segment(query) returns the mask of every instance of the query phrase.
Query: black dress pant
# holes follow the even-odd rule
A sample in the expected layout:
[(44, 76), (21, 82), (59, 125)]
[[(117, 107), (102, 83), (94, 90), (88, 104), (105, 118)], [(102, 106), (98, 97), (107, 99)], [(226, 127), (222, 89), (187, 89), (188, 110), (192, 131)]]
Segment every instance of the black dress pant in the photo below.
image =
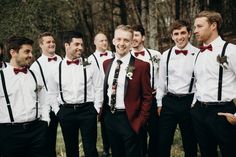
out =
[(103, 117), (100, 122), (101, 126), (101, 134), (102, 138), (103, 150), (104, 152), (109, 153), (110, 145), (107, 132), (104, 121)]
[(2, 151), (2, 156), (5, 157), (16, 157), (20, 156), (27, 157), (45, 157), (44, 153), (45, 147), (44, 149), (46, 136), (47, 126), (47, 122), (38, 120), (28, 123), (29, 122), (22, 124), (18, 123), (16, 124), (0, 124), (0, 147)]
[(145, 157), (148, 153), (148, 157), (156, 157), (157, 155), (157, 151), (158, 151), (157, 147), (158, 135), (158, 120), (159, 118), (157, 114), (157, 107), (156, 98), (153, 98), (151, 106), (150, 113), (146, 126), (142, 129), (140, 133), (142, 138), (142, 142), (143, 156)]
[(220, 112), (225, 112), (234, 113), (236, 112), (236, 108), (233, 102), (226, 103), (225, 105), (218, 105), (216, 104), (206, 105), (198, 101), (197, 101), (191, 112), (193, 120), (194, 128), (197, 140), (199, 144), (201, 155), (201, 157), (217, 157), (218, 155), (217, 150), (217, 146), (219, 146), (221, 153), (222, 157), (235, 157), (236, 155), (236, 126), (232, 125), (228, 122), (224, 116), (218, 116), (217, 113)]
[(79, 131), (80, 129), (85, 157), (97, 157), (98, 155), (96, 147), (97, 135), (97, 112), (95, 108), (93, 103), (85, 103), (78, 107), (74, 107), (76, 108), (65, 106), (61, 106), (59, 111), (57, 115), (59, 119), (65, 144), (66, 152), (67, 157), (79, 157), (79, 152), (78, 148), (79, 144)]
[(142, 157), (141, 140), (140, 136), (134, 132), (130, 125), (125, 111), (112, 113), (111, 114), (110, 110), (106, 110), (104, 114), (105, 127), (106, 126), (107, 127), (108, 135), (110, 141), (112, 154), (112, 157)]
[(57, 131), (58, 123), (58, 119), (54, 112), (52, 110), (50, 113), (50, 123), (47, 131), (46, 140), (46, 157), (57, 157), (56, 152), (56, 145)]
[(196, 157), (197, 155), (197, 145), (196, 140), (193, 129), (190, 111), (193, 98), (193, 95), (181, 96), (181, 97), (168, 94), (162, 98), (162, 108), (159, 121), (159, 125), (158, 148), (158, 157), (170, 157), (171, 146), (173, 142), (174, 134), (178, 123), (181, 133), (183, 146), (185, 154), (185, 157)]

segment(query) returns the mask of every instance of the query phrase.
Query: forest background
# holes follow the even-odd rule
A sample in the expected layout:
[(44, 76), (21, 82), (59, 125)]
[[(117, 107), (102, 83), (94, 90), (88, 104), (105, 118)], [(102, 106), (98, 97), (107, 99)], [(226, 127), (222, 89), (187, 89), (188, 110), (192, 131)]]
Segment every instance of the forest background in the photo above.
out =
[[(236, 0), (0, 0), (0, 39), (3, 43), (10, 35), (22, 35), (37, 41), (37, 36), (44, 31), (52, 32), (55, 36), (57, 44), (57, 54), (64, 55), (62, 48), (61, 39), (63, 31), (74, 30), (81, 31), (85, 36), (84, 40), (85, 44), (85, 53), (88, 55), (95, 51), (93, 41), (94, 36), (97, 32), (102, 31), (107, 35), (110, 45), (110, 49), (115, 50), (111, 42), (113, 38), (113, 33), (116, 26), (120, 24), (140, 24), (146, 29), (146, 36), (145, 47), (158, 50), (162, 52), (173, 45), (168, 29), (171, 23), (176, 19), (184, 19), (189, 21), (193, 25), (195, 15), (203, 10), (214, 10), (220, 12), (223, 18), (223, 26), (221, 32), (222, 37), (223, 37), (230, 42), (236, 43), (235, 37), (236, 35)], [(36, 57), (40, 56), (39, 48), (36, 41), (33, 49)], [(191, 41), (194, 45), (198, 46), (193, 35)]]
[[(158, 50), (158, 51), (162, 52), (174, 44), (170, 37), (169, 31), (169, 27), (174, 20), (179, 19), (184, 19), (189, 21), (193, 25), (195, 15), (203, 10), (214, 10), (220, 12), (223, 18), (223, 25), (220, 33), (223, 38), (229, 42), (236, 43), (236, 0), (0, 0), (0, 41), (4, 43), (9, 36), (16, 35), (21, 35), (35, 40), (34, 49), (35, 58), (41, 56), (37, 42), (37, 36), (41, 33), (47, 31), (52, 32), (55, 37), (57, 45), (57, 54), (63, 56), (64, 54), (62, 47), (61, 40), (63, 32), (71, 30), (81, 31), (84, 34), (85, 50), (86, 55), (93, 53), (95, 48), (93, 42), (94, 35), (100, 31), (104, 32), (108, 38), (110, 49), (114, 51), (114, 47), (111, 43), (116, 26), (122, 24), (127, 24), (131, 25), (136, 24), (140, 24), (146, 29), (146, 36), (145, 47)], [(177, 129), (171, 155), (173, 157), (179, 157), (183, 156), (182, 144), (179, 131)], [(59, 157), (65, 157), (65, 150), (60, 128), (58, 129), (57, 152)], [(100, 129), (98, 129), (98, 143), (97, 148), (100, 153), (102, 150)], [(193, 35), (190, 41), (196, 46), (202, 43), (197, 43)], [(82, 144), (80, 142), (79, 149), (83, 156)]]

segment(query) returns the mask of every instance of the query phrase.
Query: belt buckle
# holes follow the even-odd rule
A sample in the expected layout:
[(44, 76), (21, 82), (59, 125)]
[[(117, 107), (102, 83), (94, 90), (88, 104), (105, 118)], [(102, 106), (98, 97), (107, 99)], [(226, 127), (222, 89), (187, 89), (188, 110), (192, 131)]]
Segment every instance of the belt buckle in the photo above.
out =
[(116, 111), (115, 107), (114, 109), (112, 109), (110, 110), (113, 115)]

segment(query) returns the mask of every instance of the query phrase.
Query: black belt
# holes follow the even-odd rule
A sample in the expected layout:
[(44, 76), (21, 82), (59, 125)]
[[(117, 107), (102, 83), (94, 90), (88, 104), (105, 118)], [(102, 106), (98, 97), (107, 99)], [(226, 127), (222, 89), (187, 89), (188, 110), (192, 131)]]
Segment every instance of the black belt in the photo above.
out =
[(87, 106), (94, 105), (94, 103), (92, 102), (88, 102), (84, 103), (72, 104), (66, 103), (67, 104), (62, 104), (60, 105), (66, 108), (80, 109), (83, 108)]
[(219, 106), (223, 106), (230, 105), (232, 101), (224, 102), (204, 102), (198, 101), (197, 100), (196, 105), (203, 107), (208, 107), (215, 106), (213, 107)]
[(191, 96), (193, 96), (193, 94), (192, 93), (184, 94), (176, 94), (168, 92), (167, 91), (167, 96), (173, 97), (180, 98)]
[(122, 113), (126, 113), (126, 109), (120, 109), (116, 108), (113, 110), (112, 111), (109, 105), (105, 105), (105, 109), (106, 108), (113, 114), (118, 113), (116, 114)]
[(26, 129), (36, 124), (41, 120), (39, 119), (35, 119), (35, 120), (28, 122), (21, 122), (17, 123), (19, 122), (7, 123), (0, 123), (0, 126), (10, 126), (17, 127), (21, 127), (25, 129)]

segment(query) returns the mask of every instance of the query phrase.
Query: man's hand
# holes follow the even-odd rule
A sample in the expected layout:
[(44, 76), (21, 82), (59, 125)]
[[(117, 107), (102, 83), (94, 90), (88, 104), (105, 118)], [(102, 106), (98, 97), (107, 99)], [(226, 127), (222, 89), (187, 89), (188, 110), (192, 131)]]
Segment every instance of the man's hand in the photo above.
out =
[(232, 125), (236, 125), (236, 116), (235, 116), (231, 113), (225, 113), (219, 112), (218, 115), (221, 116), (225, 116), (228, 122), (232, 124)]
[(160, 116), (162, 107), (158, 107), (157, 109), (157, 113), (159, 117)]

